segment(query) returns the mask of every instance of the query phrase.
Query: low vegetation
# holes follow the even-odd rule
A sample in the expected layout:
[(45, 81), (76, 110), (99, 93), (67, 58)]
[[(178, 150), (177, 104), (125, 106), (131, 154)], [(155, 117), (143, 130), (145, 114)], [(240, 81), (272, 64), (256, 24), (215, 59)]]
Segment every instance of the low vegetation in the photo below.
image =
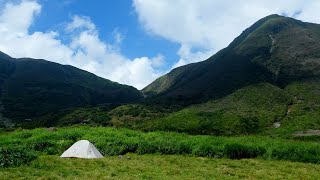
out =
[(319, 179), (320, 165), (291, 162), (281, 161), (270, 161), (254, 159), (248, 159), (236, 160), (195, 157), (176, 155), (145, 155), (127, 154), (121, 159), (115, 156), (107, 157), (100, 159), (93, 160), (77, 159), (64, 159), (57, 156), (41, 156), (30, 164), (14, 168), (0, 168), (0, 179), (90, 179), (180, 179)]
[[(293, 83), (286, 87), (285, 90), (290, 93), (293, 98), (293, 103), (290, 107), (287, 115), (282, 121), (281, 128), (275, 130), (271, 133), (284, 137), (287, 137), (299, 131), (320, 130), (320, 87), (318, 82), (310, 81), (306, 81), (304, 82), (299, 82)], [(307, 138), (303, 137), (296, 137), (294, 138), (307, 139), (319, 139), (319, 135), (315, 135), (309, 134)]]
[(175, 131), (193, 134), (229, 135), (250, 134), (260, 134), (269, 129), (272, 128), (273, 123), (282, 119), (286, 114), (288, 105), (292, 101), (290, 96), (286, 92), (279, 88), (270, 84), (258, 84), (243, 88), (223, 98), (198, 105), (194, 105), (177, 112), (172, 113), (166, 117), (143, 123), (140, 129), (153, 130)]
[[(118, 122), (111, 125), (118, 127), (123, 127), (137, 130), (150, 131), (167, 131), (182, 132), (190, 134), (229, 135), (246, 135), (251, 134), (285, 138), (288, 139), (302, 139), (307, 140), (319, 139), (319, 135), (313, 135), (301, 137), (293, 135), (299, 131), (320, 130), (320, 99), (320, 87), (318, 81), (304, 81), (302, 82), (296, 82), (289, 85), (282, 89), (273, 85), (267, 83), (257, 84), (242, 88), (223, 98), (192, 106), (173, 112), (166, 113), (158, 112), (159, 116), (152, 116), (151, 118), (138, 116), (134, 118), (133, 114), (141, 114), (141, 109), (134, 106), (127, 108), (128, 106), (119, 107), (118, 109), (130, 109), (131, 113), (119, 113), (115, 111), (111, 114), (112, 122)], [(280, 127), (275, 128), (274, 123), (278, 123)]]
[[(11, 149), (9, 148), (19, 147), (30, 152), (40, 155), (59, 155), (75, 142), (81, 139), (86, 139), (92, 142), (100, 150), (103, 155), (107, 156), (122, 155), (127, 153), (148, 154), (183, 155), (190, 155), (200, 157), (227, 158), (233, 159), (252, 158), (256, 158), (268, 160), (283, 160), (303, 162), (316, 163), (320, 162), (320, 144), (317, 142), (305, 142), (277, 139), (259, 136), (227, 137), (201, 136), (194, 136), (180, 133), (154, 132), (146, 133), (124, 129), (118, 129), (98, 127), (92, 127), (85, 126), (81, 127), (72, 127), (68, 128), (48, 129), (20, 130), (13, 132), (2, 132), (0, 138), (0, 147)], [(20, 156), (12, 156), (15, 158), (20, 159)]]
[[(296, 132), (307, 132), (320, 129), (320, 122), (318, 117), (320, 116), (320, 87), (318, 81), (307, 81), (303, 82), (295, 82), (282, 89), (276, 86), (267, 83), (263, 83), (249, 86), (242, 88), (223, 98), (205, 103), (190, 106), (180, 110), (147, 104), (133, 104), (118, 106), (101, 106), (97, 107), (72, 109), (53, 114), (48, 115), (32, 121), (28, 121), (20, 127), (56, 127), (67, 126), (77, 124), (86, 124), (94, 126), (109, 126), (120, 128), (125, 128), (147, 132), (158, 131), (162, 131), (181, 132), (196, 135), (221, 135), (225, 136), (244, 135), (263, 135), (288, 139), (314, 140), (319, 139), (319, 135), (315, 134), (300, 136)], [(280, 127), (275, 128), (274, 123), (278, 123)]]
[(25, 164), (29, 164), (32, 161), (37, 158), (37, 155), (32, 151), (30, 151), (21, 147), (15, 147), (3, 148), (4, 147), (0, 148), (0, 167), (12, 167), (21, 165)]

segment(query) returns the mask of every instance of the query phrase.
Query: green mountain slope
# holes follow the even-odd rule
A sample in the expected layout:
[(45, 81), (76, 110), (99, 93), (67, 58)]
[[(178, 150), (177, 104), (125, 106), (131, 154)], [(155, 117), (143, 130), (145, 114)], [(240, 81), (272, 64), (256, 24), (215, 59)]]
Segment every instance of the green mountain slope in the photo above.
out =
[(196, 103), (203, 102), (209, 99), (218, 99), (227, 95), (243, 87), (259, 83), (270, 83), (282, 88), (294, 81), (298, 81), (308, 79), (318, 79), (320, 74), (320, 25), (302, 22), (294, 19), (275, 15), (271, 15), (260, 20), (246, 30), (227, 47), (205, 61), (184, 66), (175, 69), (171, 72), (161, 77), (142, 90), (145, 94), (151, 96), (150, 100), (159, 103), (165, 103), (172, 104), (179, 103), (185, 105)]
[(256, 84), (244, 87), (222, 98), (215, 100), (211, 100), (205, 103), (198, 104), (187, 107), (175, 112), (160, 111), (160, 109), (153, 109), (153, 114), (149, 114), (148, 110), (142, 106), (137, 106), (127, 105), (119, 107), (109, 113), (110, 121), (114, 126), (149, 131), (172, 131), (183, 132), (191, 134), (232, 135), (258, 134), (272, 136), (278, 136), (288, 138), (319, 139), (320, 131), (320, 82), (313, 80), (307, 80), (305, 81), (297, 81), (290, 84), (282, 89), (269, 83), (264, 83)]
[(164, 118), (153, 121), (149, 121), (145, 126), (148, 128), (191, 133), (192, 134), (204, 134), (221, 135), (244, 134), (260, 133), (272, 128), (273, 123), (281, 120), (285, 117), (287, 110), (287, 105), (291, 103), (291, 98), (287, 93), (275, 86), (268, 84), (257, 84), (240, 89), (229, 95), (224, 98), (197, 105), (194, 105), (179, 111), (175, 112)]
[[(149, 102), (156, 104), (174, 105), (178, 104), (189, 107), (156, 119), (134, 124), (133, 127), (148, 130), (164, 130), (185, 132), (195, 134), (231, 135), (236, 134), (268, 134), (274, 136), (280, 136), (301, 138), (314, 137), (313, 135), (320, 135), (320, 123), (319, 119), (320, 113), (320, 63), (320, 25), (299, 21), (294, 19), (276, 15), (271, 15), (260, 20), (247, 29), (227, 47), (205, 61), (180, 67), (161, 77), (142, 90), (148, 97)], [(195, 103), (201, 104), (188, 106)]]
[(293, 100), (291, 105), (289, 105), (287, 115), (281, 122), (281, 127), (276, 129), (271, 132), (273, 133), (283, 135), (292, 135), (298, 138), (319, 138), (320, 132), (316, 132), (320, 129), (320, 81), (308, 80), (306, 81), (295, 82), (285, 87), (285, 91), (289, 92)]
[(2, 105), (1, 113), (3, 117), (19, 122), (26, 119), (30, 119), (65, 109), (77, 107), (93, 106), (101, 104), (107, 104), (114, 103), (119, 104), (123, 103), (136, 102), (142, 98), (142, 94), (136, 89), (132, 87), (119, 84), (99, 77), (95, 75), (71, 66), (62, 65), (43, 60), (25, 58), (21, 59), (14, 59), (2, 53), (0, 55), (0, 83), (1, 97), (0, 101)]

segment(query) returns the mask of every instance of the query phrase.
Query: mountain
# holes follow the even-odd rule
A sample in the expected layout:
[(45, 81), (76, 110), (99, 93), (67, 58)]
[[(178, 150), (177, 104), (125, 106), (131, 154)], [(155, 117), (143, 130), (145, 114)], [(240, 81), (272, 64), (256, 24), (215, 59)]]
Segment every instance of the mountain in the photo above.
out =
[(261, 134), (265, 135), (300, 138), (314, 138), (319, 135), (320, 121), (320, 25), (301, 21), (277, 15), (270, 15), (258, 21), (241, 33), (230, 45), (204, 61), (176, 68), (169, 73), (159, 78), (142, 90), (147, 97), (146, 103), (159, 104), (166, 108), (176, 107), (181, 109), (164, 116), (139, 122), (130, 122), (124, 117), (116, 118), (117, 124), (132, 123), (125, 126), (146, 130), (154, 130), (175, 131), (196, 134), (230, 135), (239, 134)]
[(320, 25), (304, 22), (290, 18), (277, 15), (270, 15), (260, 20), (244, 31), (227, 47), (223, 49), (205, 61), (199, 62), (176, 68), (169, 73), (159, 78), (142, 90), (148, 96), (150, 100), (157, 103), (174, 104), (178, 103), (183, 105), (204, 102), (210, 99), (218, 99), (226, 96), (244, 87), (260, 83), (269, 83), (278, 87), (283, 88), (293, 82), (310, 80), (314, 81), (318, 81), (320, 76)]
[(141, 92), (134, 88), (129, 86), (119, 84), (99, 77), (93, 74), (68, 65), (62, 65), (44, 60), (27, 58), (16, 59), (0, 52), (0, 113), (1, 121), (8, 122), (8, 119), (17, 122), (28, 120), (45, 115), (49, 113), (54, 113), (61, 110), (78, 107), (95, 106), (101, 104), (118, 104), (136, 102), (143, 98)]
[(39, 116), (37, 123), (28, 127), (43, 126), (62, 126), (81, 123), (104, 125), (111, 125), (115, 127), (123, 127), (147, 131), (161, 130), (166, 131), (176, 131), (194, 134), (229, 135), (255, 134), (298, 138), (320, 138), (313, 135), (320, 135), (320, 25), (304, 22), (290, 18), (277, 15), (270, 15), (260, 20), (244, 31), (227, 47), (203, 62), (195, 63), (180, 67), (161, 77), (142, 90), (146, 97), (145, 103), (117, 106), (95, 106), (100, 104), (138, 102), (142, 97), (141, 93), (134, 88), (117, 84), (76, 68), (57, 64), (42, 60), (26, 59), (15, 59), (0, 53), (0, 86), (1, 90), (0, 109), (0, 121), (7, 126)]

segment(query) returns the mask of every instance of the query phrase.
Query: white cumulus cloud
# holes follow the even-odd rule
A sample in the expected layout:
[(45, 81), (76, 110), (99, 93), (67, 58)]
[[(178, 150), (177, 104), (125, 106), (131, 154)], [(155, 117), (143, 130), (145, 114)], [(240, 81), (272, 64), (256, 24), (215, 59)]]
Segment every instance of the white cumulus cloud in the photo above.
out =
[[(63, 64), (69, 64), (96, 74), (100, 76), (117, 82), (134, 86), (140, 89), (145, 86), (164, 73), (164, 71), (158, 71), (166, 64), (164, 56), (160, 54), (154, 57), (138, 57), (130, 59), (121, 53), (121, 44), (125, 37), (117, 28), (111, 33), (115, 42), (107, 42), (99, 37), (99, 32), (96, 26), (89, 17), (74, 14), (62, 32), (52, 31), (38, 31), (30, 32), (29, 29), (41, 14), (41, 5), (35, 0), (0, 0), (0, 51), (15, 57), (28, 57), (45, 59)], [(176, 60), (172, 68), (206, 59), (219, 50), (225, 47), (246, 28), (261, 18), (271, 14), (282, 14), (309, 22), (320, 23), (320, 0), (248, 0), (244, 1), (222, 0), (133, 0), (133, 7), (141, 24), (147, 33), (167, 39), (172, 42), (180, 44), (177, 54), (180, 58)], [(61, 34), (68, 35), (70, 41), (64, 42)]]
[(121, 83), (131, 85), (140, 89), (150, 83), (161, 74), (156, 69), (154, 64), (161, 56), (151, 57), (140, 57), (133, 59), (129, 59), (121, 53), (118, 46), (124, 38), (116, 29), (114, 33), (115, 44), (108, 43), (100, 39), (98, 30), (89, 17), (75, 15), (67, 25), (64, 30), (69, 36), (71, 40), (68, 44), (63, 42), (59, 32), (50, 31), (48, 32), (29, 32), (30, 28), (37, 16), (41, 15), (41, 6), (36, 0), (23, 0), (18, 3), (7, 2), (0, 11), (0, 51), (17, 58), (24, 57), (29, 57), (49, 60), (55, 62), (72, 65), (91, 72), (108, 79)]
[(271, 14), (280, 14), (311, 22), (320, 22), (320, 1), (316, 0), (247, 0), (243, 1), (227, 0), (133, 0), (133, 5), (140, 22), (148, 33), (159, 36), (176, 43), (179, 43), (181, 47), (177, 53), (181, 57), (174, 66), (175, 67), (190, 63), (205, 60), (219, 50), (225, 47), (246, 28), (261, 18)]

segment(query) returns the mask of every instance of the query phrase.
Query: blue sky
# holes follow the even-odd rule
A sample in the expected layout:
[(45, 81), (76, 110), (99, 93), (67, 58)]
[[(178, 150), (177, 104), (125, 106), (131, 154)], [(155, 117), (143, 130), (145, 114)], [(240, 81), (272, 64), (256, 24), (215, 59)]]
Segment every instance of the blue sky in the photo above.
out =
[[(39, 3), (42, 4), (42, 11), (41, 15), (37, 17), (35, 22), (30, 31), (46, 31), (51, 29), (57, 31), (63, 30), (63, 23), (66, 23), (74, 15), (81, 15), (90, 17), (91, 21), (97, 26), (101, 40), (108, 42), (113, 42), (114, 40), (113, 33), (116, 31), (122, 35), (123, 39), (120, 46), (121, 52), (131, 59), (144, 56), (152, 57), (161, 54), (168, 58), (168, 61), (166, 61), (165, 66), (161, 67), (161, 70), (169, 69), (174, 63), (174, 61), (179, 59), (176, 53), (179, 48), (179, 45), (158, 36), (151, 35), (145, 32), (143, 28), (139, 23), (137, 15), (134, 10), (132, 1), (128, 0), (116, 0), (111, 2), (103, 0), (90, 1), (82, 0), (56, 0), (52, 1), (46, 0), (40, 0)], [(65, 40), (68, 40), (67, 35)]]
[(16, 58), (23, 57), (39, 58), (63, 64), (69, 64), (96, 74), (102, 77), (124, 84), (132, 85), (140, 90), (158, 77), (179, 66), (204, 60), (226, 46), (246, 28), (261, 18), (271, 14), (281, 14), (310, 22), (320, 23), (320, 1), (314, 0), (307, 1), (301, 0), (249, 0), (243, 1), (221, 0), (121, 0), (97, 0), (93, 1), (85, 0), (0, 0), (0, 50)]

